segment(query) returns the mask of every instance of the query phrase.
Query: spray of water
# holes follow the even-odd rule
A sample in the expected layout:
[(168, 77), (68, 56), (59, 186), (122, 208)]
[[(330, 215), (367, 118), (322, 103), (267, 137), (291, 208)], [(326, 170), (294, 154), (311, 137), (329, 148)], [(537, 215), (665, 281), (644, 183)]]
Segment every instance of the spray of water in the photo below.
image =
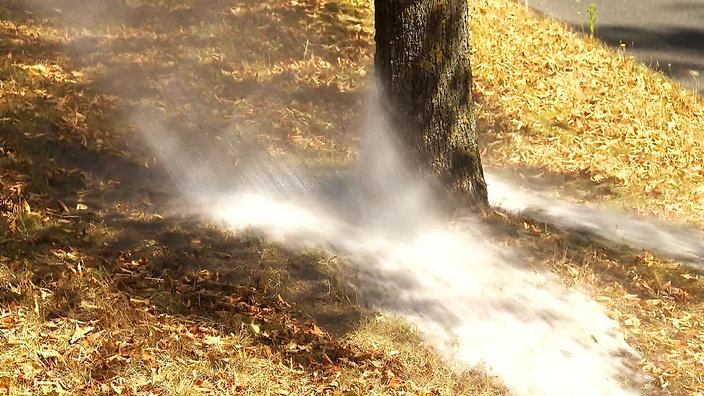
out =
[[(197, 151), (153, 123), (143, 123), (146, 137), (171, 172), (198, 213), (233, 229), (252, 228), (281, 243), (295, 245), (308, 244), (330, 247), (345, 255), (356, 267), (356, 287), (361, 299), (383, 311), (403, 316), (425, 334), (429, 343), (450, 360), (465, 366), (483, 365), (504, 380), (514, 393), (524, 395), (628, 395), (637, 393), (623, 383), (626, 377), (631, 384), (639, 382), (637, 371), (632, 368), (637, 355), (624, 340), (616, 323), (609, 319), (600, 306), (578, 291), (565, 288), (552, 274), (528, 268), (526, 253), (494, 244), (482, 235), (487, 231), (475, 218), (443, 219), (432, 199), (427, 185), (404, 172), (405, 165), (384, 117), (376, 111), (378, 95), (374, 94), (371, 101), (360, 165), (347, 171), (313, 176), (295, 163), (275, 159), (263, 154), (239, 153), (237, 144)], [(231, 169), (218, 159), (223, 147), (238, 157), (247, 157)]]
[(704, 268), (704, 233), (696, 229), (682, 225), (676, 225), (632, 215), (621, 211), (609, 210), (584, 204), (579, 204), (555, 198), (546, 193), (544, 188), (540, 190), (527, 185), (523, 185), (519, 179), (496, 173), (487, 173), (486, 177), (490, 192), (490, 204), (518, 214), (525, 214), (539, 221), (544, 221), (566, 231), (582, 233), (589, 237), (609, 243), (614, 246), (625, 246), (633, 249), (654, 251), (663, 256), (689, 262), (694, 266)]
[[(482, 365), (501, 378), (517, 395), (631, 395), (642, 380), (632, 364), (639, 359), (601, 307), (577, 290), (565, 288), (551, 273), (533, 270), (525, 252), (492, 243), (484, 226), (474, 218), (448, 219), (433, 200), (429, 186), (404, 172), (406, 166), (383, 114), (379, 114), (376, 93), (371, 96), (360, 163), (351, 169), (330, 173), (312, 172), (295, 161), (276, 158), (250, 148), (233, 136), (181, 136), (152, 114), (134, 117), (144, 137), (181, 190), (191, 212), (235, 229), (252, 228), (283, 244), (325, 246), (344, 254), (356, 268), (356, 286), (359, 298), (381, 310), (403, 316), (425, 334), (428, 341), (449, 360), (465, 366)], [(622, 215), (614, 224), (614, 216), (517, 188), (514, 182), (489, 174), (488, 183), (491, 203), (516, 212), (534, 209), (549, 221), (568, 227), (578, 227), (613, 240), (701, 257), (704, 247), (694, 239), (677, 234), (647, 231), (648, 224)], [(85, 2), (77, 0), (50, 1), (39, 0), (35, 3), (65, 19), (66, 25), (81, 27), (101, 26), (106, 20), (121, 23), (129, 17), (100, 4), (86, 14)], [(76, 53), (82, 55), (89, 40), (76, 40)], [(172, 81), (188, 81), (186, 74)]]

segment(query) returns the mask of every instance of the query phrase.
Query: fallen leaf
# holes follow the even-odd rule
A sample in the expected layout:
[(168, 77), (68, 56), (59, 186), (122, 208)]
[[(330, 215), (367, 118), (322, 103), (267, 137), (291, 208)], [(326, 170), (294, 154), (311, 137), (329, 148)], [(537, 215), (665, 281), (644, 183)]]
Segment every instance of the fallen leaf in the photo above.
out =
[(41, 357), (47, 359), (55, 358), (57, 359), (61, 359), (61, 354), (57, 351), (53, 349), (48, 349), (50, 350), (41, 350), (37, 351), (37, 354)]
[(401, 382), (398, 377), (394, 376), (389, 380), (389, 385), (388, 385), (391, 389), (398, 390), (401, 388)]
[(222, 340), (220, 336), (211, 336), (207, 335), (206, 337), (205, 335), (203, 342), (208, 345), (216, 345), (220, 346), (224, 344), (223, 343)]
[(309, 334), (314, 335), (320, 337), (326, 334), (314, 323), (312, 325), (312, 329), (308, 330)]
[(153, 361), (154, 359), (153, 353), (150, 351), (144, 351), (142, 354), (142, 360), (146, 362)]
[(94, 330), (94, 326), (89, 326), (82, 328), (77, 324), (76, 323), (76, 328), (70, 340), (70, 344), (74, 344), (75, 343), (84, 337), (93, 330)]

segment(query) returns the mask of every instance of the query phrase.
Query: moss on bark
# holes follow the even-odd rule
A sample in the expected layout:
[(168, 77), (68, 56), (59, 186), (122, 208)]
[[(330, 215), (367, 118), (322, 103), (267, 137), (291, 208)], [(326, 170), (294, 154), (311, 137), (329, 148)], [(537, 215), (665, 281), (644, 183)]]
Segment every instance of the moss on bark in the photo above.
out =
[(472, 78), (469, 57), (468, 5), (465, 0), (376, 0), (376, 54), (375, 63), (377, 76), (389, 99), (386, 109), (414, 158), (418, 159), (422, 169), (431, 173), (443, 180), (462, 200), (471, 205), (486, 204), (487, 198), (475, 127), (471, 89)]

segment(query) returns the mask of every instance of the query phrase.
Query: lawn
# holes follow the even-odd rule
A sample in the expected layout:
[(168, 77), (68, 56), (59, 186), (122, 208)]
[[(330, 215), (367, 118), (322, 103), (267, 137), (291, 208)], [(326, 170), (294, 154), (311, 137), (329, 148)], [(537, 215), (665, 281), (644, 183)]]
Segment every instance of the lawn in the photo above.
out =
[[(436, 354), (407, 322), (359, 304), (327, 253), (307, 248), (294, 249), (266, 239), (251, 230), (231, 231), (193, 217), (179, 198), (178, 179), (158, 159), (140, 133), (149, 125), (192, 141), (195, 148), (217, 146), (233, 140), (272, 156), (304, 158), (306, 163), (320, 168), (347, 166), (357, 161), (373, 59), (373, 10), (370, 0), (274, 1), (111, 0), (97, 3), (65, 0), (44, 8), (46, 2), (7, 1), (0, 6), (0, 394), (244, 395), (507, 394), (500, 379), (479, 368), (454, 369)], [(471, 0), (474, 91), (484, 162), (488, 167), (557, 176), (581, 189), (602, 191), (593, 201), (704, 227), (704, 124), (704, 102), (672, 81), (555, 22), (526, 12), (522, 5), (505, 0)], [(653, 385), (668, 394), (704, 394), (704, 282), (701, 271), (647, 252), (611, 249), (519, 216), (489, 209), (481, 215), (483, 223), (507, 230), (501, 243), (526, 249), (567, 285), (590, 294), (623, 327), (628, 343), (643, 355), (638, 368), (652, 377)]]

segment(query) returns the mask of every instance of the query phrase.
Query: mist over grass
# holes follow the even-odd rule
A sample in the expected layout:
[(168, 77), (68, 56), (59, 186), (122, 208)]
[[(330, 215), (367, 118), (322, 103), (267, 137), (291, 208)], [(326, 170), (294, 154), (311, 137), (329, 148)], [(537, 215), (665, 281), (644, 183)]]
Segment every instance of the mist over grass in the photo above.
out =
[[(364, 118), (368, 79), (325, 49), (321, 39), (311, 45), (276, 28), (276, 18), (290, 17), (294, 21), (310, 22), (297, 10), (261, 8), (251, 13), (220, 8), (230, 19), (219, 21), (223, 14), (194, 13), (182, 20), (176, 6), (171, 18), (149, 20), (151, 8), (170, 8), (166, 4), (134, 6), (129, 1), (115, 10), (101, 6), (83, 9), (84, 3), (48, 9), (75, 24), (72, 48), (84, 70), (99, 81), (97, 85), (128, 102), (124, 121), (133, 137), (133, 148), (143, 150), (151, 167), (155, 156), (171, 177), (163, 183), (177, 185), (185, 203), (180, 209), (235, 229), (253, 228), (270, 238), (292, 246), (323, 246), (342, 254), (352, 263), (353, 282), (361, 301), (409, 319), (443, 355), (470, 366), (483, 363), (520, 393), (575, 394), (577, 388), (588, 394), (628, 393), (619, 382), (625, 377), (638, 377), (629, 362), (638, 359), (624, 341), (616, 323), (608, 318), (601, 308), (577, 291), (566, 289), (550, 274), (534, 270), (524, 252), (493, 244), (479, 219), (449, 220), (432, 199), (433, 187), (406, 174), (403, 155), (395, 149), (382, 116), (370, 110)], [(233, 41), (232, 53), (208, 46), (212, 36), (234, 22), (264, 28), (266, 33), (245, 35)], [(157, 31), (160, 22), (186, 31), (185, 37), (170, 37)], [(582, 222), (594, 213), (576, 211), (563, 217)], [(326, 105), (329, 98), (348, 104), (343, 110)], [(141, 38), (145, 20), (157, 30)], [(96, 37), (106, 29), (114, 29), (106, 42)], [(198, 6), (183, 4), (182, 9), (194, 10)], [(314, 66), (327, 70), (317, 75)], [(163, 67), (147, 66), (154, 60)], [(542, 201), (541, 205), (552, 205), (555, 201)], [(516, 194), (509, 184), (508, 196)], [(338, 120), (331, 113), (343, 113)]]
[(409, 173), (402, 153), (394, 143), (392, 128), (378, 111), (378, 94), (371, 94), (360, 161), (347, 169), (330, 173), (313, 172), (290, 158), (276, 158), (262, 153), (235, 165), (218, 162), (220, 146), (209, 152), (189, 156), (187, 143), (172, 140), (166, 130), (150, 130), (147, 135), (156, 152), (182, 187), (195, 212), (233, 229), (254, 229), (284, 245), (326, 248), (344, 256), (350, 265), (346, 272), (358, 300), (384, 312), (399, 315), (421, 330), (428, 342), (450, 361), (469, 367), (482, 365), (501, 378), (516, 394), (638, 394), (629, 387), (640, 385), (643, 380), (636, 370), (637, 354), (625, 341), (617, 323), (607, 317), (602, 307), (578, 291), (565, 288), (554, 276), (530, 265), (531, 259), (526, 253), (492, 243), (490, 230), (477, 218), (450, 219), (441, 215), (448, 212), (432, 200), (428, 184)]

